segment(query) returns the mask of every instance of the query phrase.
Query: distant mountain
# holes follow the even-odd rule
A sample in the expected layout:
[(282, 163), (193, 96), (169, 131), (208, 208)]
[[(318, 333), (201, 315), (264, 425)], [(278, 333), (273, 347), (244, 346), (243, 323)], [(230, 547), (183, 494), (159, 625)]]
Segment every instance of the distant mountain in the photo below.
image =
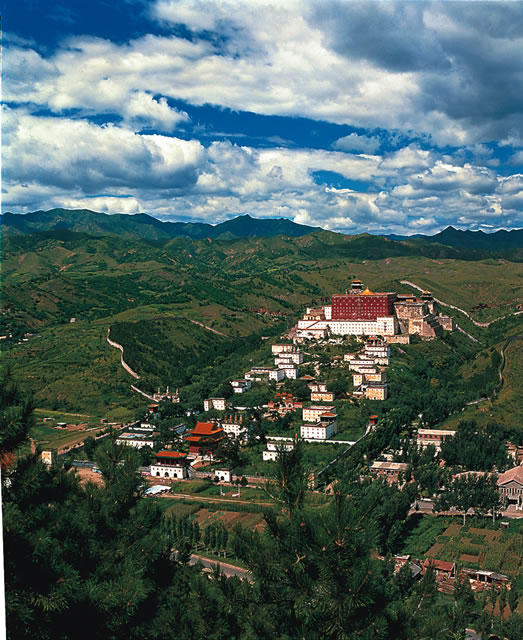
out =
[(5, 235), (11, 235), (62, 230), (85, 233), (96, 236), (105, 235), (117, 235), (121, 237), (131, 237), (154, 241), (165, 241), (182, 236), (194, 239), (214, 238), (271, 237), (282, 235), (293, 237), (300, 237), (322, 229), (295, 223), (287, 219), (256, 219), (248, 215), (240, 216), (228, 221), (215, 225), (201, 223), (163, 222), (145, 213), (132, 215), (122, 214), (109, 215), (84, 209), (80, 210), (53, 209), (48, 211), (38, 211), (25, 214), (14, 214), (7, 211), (1, 218), (2, 230)]
[(518, 249), (523, 248), (523, 229), (517, 229), (509, 231), (504, 230), (500, 230), (496, 232), (488, 233), (481, 231), (460, 230), (448, 225), (448, 227), (440, 232), (431, 236), (429, 235), (418, 234), (407, 236), (392, 234), (384, 236), (391, 240), (400, 241), (422, 240), (431, 243), (436, 243), (447, 246), (491, 251), (493, 253), (509, 249)]
[(494, 252), (507, 249), (523, 248), (523, 229), (517, 229), (509, 231), (503, 230), (491, 233), (486, 233), (482, 231), (459, 230), (450, 226), (439, 233), (432, 236), (419, 236), (429, 242), (435, 242), (449, 246), (460, 247), (475, 249), (483, 249)]

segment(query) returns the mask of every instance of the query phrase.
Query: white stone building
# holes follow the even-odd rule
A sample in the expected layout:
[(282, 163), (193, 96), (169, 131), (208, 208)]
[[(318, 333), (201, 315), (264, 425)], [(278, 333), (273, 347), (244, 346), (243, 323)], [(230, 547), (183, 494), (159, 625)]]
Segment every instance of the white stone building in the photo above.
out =
[(305, 423), (315, 423), (319, 422), (322, 415), (330, 413), (331, 414), (336, 414), (336, 406), (316, 405), (312, 405), (304, 409), (303, 407), (302, 418)]
[(234, 393), (240, 394), (245, 392), (251, 388), (251, 381), (248, 379), (239, 379), (237, 380), (231, 380), (231, 384)]
[(286, 376), (284, 370), (279, 368), (274, 368), (276, 369), (271, 369), (269, 372), (269, 380), (274, 380), (278, 382), (282, 381)]
[(133, 448), (140, 449), (146, 447), (153, 449), (157, 448), (157, 440), (152, 435), (152, 431), (148, 436), (145, 432), (141, 433), (127, 432), (119, 435), (116, 439), (116, 444), (133, 447)]
[(262, 452), (262, 456), (264, 461), (276, 461), (279, 455), (279, 450), (291, 451), (294, 447), (294, 442), (291, 440), (287, 440), (283, 438), (279, 439), (272, 439), (267, 441), (267, 449)]
[(337, 433), (336, 422), (330, 422), (326, 420), (318, 423), (306, 423), (301, 426), (300, 434), (302, 438), (307, 439), (327, 440)]
[(209, 398), (204, 400), (204, 411), (208, 411), (212, 410), (223, 411), (226, 409), (226, 402), (225, 398)]
[(183, 479), (187, 477), (187, 469), (188, 465), (187, 458), (187, 454), (176, 451), (169, 451), (165, 450), (155, 454), (155, 461), (151, 464), (150, 471), (151, 476), (169, 478)]

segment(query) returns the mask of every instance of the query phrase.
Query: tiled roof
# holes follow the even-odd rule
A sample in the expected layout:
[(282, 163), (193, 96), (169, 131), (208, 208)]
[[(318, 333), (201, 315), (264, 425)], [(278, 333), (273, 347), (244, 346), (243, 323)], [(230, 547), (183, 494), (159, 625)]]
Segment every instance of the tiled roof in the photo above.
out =
[(455, 567), (454, 563), (442, 561), (430, 558), (427, 558), (422, 566), (427, 567), (432, 566), (434, 569), (446, 571), (452, 571)]
[(155, 457), (160, 458), (185, 458), (188, 454), (177, 451), (169, 451), (163, 450), (165, 451), (159, 451), (161, 452), (155, 454)]
[(219, 427), (217, 428), (215, 424), (211, 422), (197, 422), (196, 426), (190, 433), (193, 435), (212, 435), (218, 433), (223, 430)]
[(508, 470), (505, 472), (499, 475), (497, 483), (498, 486), (506, 483), (512, 481), (516, 481), (523, 485), (523, 466), (519, 466)]

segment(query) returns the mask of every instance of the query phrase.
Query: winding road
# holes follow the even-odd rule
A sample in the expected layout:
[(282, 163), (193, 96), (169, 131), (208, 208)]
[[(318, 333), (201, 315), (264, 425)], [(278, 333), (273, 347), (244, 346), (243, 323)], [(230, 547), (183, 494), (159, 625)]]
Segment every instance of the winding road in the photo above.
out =
[[(523, 314), (523, 311), (517, 311), (494, 319), (488, 322), (479, 322), (473, 319), (470, 314), (466, 311), (458, 307), (442, 301), (434, 297), (434, 299), (437, 303), (441, 305), (458, 311), (462, 313), (476, 326), (486, 328), (492, 324), (508, 317)], [(406, 280), (401, 280), (400, 283), (405, 284), (414, 288), (423, 293), (426, 289), (415, 284), (410, 281)], [(474, 337), (473, 339), (477, 341)]]

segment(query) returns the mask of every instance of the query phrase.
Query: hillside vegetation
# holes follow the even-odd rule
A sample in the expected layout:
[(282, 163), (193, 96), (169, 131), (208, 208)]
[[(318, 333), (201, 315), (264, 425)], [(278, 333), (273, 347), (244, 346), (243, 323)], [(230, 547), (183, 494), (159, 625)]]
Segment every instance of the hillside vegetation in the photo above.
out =
[[(236, 377), (249, 362), (242, 337), (252, 336), (251, 350), (258, 348), (261, 335), (277, 335), (293, 324), (305, 306), (327, 301), (332, 293), (345, 291), (353, 277), (362, 279), (371, 289), (412, 293), (413, 289), (399, 281), (408, 280), (433, 292), (436, 296), (467, 311), (476, 321), (485, 322), (513, 312), (522, 301), (523, 264), (488, 258), (478, 261), (426, 256), (410, 244), (367, 235), (353, 236), (319, 232), (295, 238), (283, 236), (193, 240), (179, 237), (160, 244), (132, 238), (93, 236), (64, 229), (4, 238), (2, 321), (1, 334), (14, 336), (3, 343), (5, 353), (14, 370), (37, 395), (38, 403), (53, 408), (89, 411), (111, 403), (129, 405), (129, 384), (133, 380), (119, 365), (120, 353), (105, 343), (108, 329), (117, 333), (125, 344), (126, 358), (131, 360), (145, 385), (185, 385), (204, 367), (211, 367), (218, 355), (233, 364), (220, 372)], [(487, 330), (476, 326), (458, 311), (450, 311), (462, 326), (482, 341), (478, 348), (500, 343), (506, 334), (519, 331), (522, 316), (497, 323)], [(430, 251), (460, 255), (460, 250), (431, 245)], [(217, 389), (222, 381), (215, 375), (205, 390)], [(28, 342), (19, 343), (19, 338), (29, 331)]]

